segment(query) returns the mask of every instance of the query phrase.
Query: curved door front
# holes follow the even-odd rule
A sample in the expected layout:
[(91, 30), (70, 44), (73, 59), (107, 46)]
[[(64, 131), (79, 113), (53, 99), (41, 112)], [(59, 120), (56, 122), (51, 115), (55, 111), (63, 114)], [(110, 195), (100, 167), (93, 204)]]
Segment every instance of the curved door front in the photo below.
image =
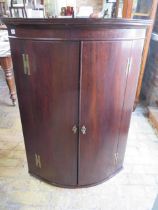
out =
[(79, 42), (57, 41), (45, 41), (19, 40), (12, 39), (11, 44), (12, 52), (18, 96), (22, 123), (27, 155), (29, 170), (30, 173), (40, 177), (50, 182), (58, 185), (73, 186), (77, 186), (77, 165), (78, 133), (72, 128), (78, 124), (78, 91), (79, 69)]
[(79, 120), (80, 124), (79, 147), (79, 161), (78, 159), (79, 171), (78, 183), (80, 186), (87, 185), (92, 185), (102, 181), (110, 177), (116, 172), (117, 160), (117, 150), (121, 119), (122, 115), (126, 84), (129, 67), (129, 61), (132, 41), (112, 41), (114, 42), (106, 41), (84, 41), (81, 46), (82, 48), (81, 54), (82, 58), (81, 71), (80, 104), (80, 115)]

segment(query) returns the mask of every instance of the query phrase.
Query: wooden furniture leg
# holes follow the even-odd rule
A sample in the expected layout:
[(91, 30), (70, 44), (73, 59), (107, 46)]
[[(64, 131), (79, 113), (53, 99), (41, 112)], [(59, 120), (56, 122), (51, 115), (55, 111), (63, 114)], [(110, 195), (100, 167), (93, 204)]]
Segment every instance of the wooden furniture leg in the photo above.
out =
[(4, 71), (6, 79), (7, 84), (9, 88), (10, 93), (10, 97), (14, 106), (16, 105), (16, 95), (15, 86), (13, 73), (12, 62), (11, 56), (7, 56), (9, 57), (1, 57), (0, 60), (0, 64), (1, 66)]

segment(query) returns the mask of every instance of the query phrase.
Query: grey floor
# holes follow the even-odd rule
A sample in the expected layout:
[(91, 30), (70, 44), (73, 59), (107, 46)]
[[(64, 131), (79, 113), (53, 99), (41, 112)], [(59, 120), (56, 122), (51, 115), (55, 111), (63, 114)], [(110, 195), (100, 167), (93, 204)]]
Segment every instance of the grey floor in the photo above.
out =
[(64, 189), (55, 187), (44, 183), (34, 178), (28, 174), (22, 133), (18, 107), (12, 107), (9, 97), (8, 89), (6, 85), (2, 71), (0, 71), (0, 210), (31, 210), (35, 209), (40, 210), (153, 210), (151, 209), (158, 210), (156, 206), (156, 199), (158, 192), (158, 139), (146, 116), (146, 109), (140, 105), (132, 116), (124, 165), (124, 170), (108, 181), (104, 183), (94, 187), (82, 189)]

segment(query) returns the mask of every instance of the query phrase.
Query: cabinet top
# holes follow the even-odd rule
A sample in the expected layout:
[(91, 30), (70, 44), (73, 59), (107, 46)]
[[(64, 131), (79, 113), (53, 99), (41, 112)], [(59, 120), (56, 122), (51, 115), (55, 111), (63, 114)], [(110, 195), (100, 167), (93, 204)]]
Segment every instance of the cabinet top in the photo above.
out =
[(1, 21), (8, 26), (24, 26), (28, 27), (33, 25), (40, 26), (48, 26), (54, 28), (58, 27), (58, 28), (62, 27), (63, 28), (69, 28), (74, 27), (72, 28), (88, 27), (86, 28), (93, 27), (114, 28), (139, 28), (146, 28), (147, 26), (152, 24), (152, 20), (125, 19), (119, 18), (107, 19), (83, 18), (71, 18), (67, 19), (61, 18), (48, 18), (50, 19), (44, 18), (1, 18)]

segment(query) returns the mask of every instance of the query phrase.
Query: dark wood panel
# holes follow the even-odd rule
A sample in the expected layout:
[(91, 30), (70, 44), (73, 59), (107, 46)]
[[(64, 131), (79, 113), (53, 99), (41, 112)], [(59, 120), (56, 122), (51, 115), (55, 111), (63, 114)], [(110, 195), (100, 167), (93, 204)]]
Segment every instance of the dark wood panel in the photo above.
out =
[(126, 29), (128, 28), (122, 29), (118, 28), (113, 29), (109, 29), (107, 30), (106, 28), (102, 29), (98, 29), (96, 30), (95, 28), (91, 28), (87, 31), (88, 30), (79, 29), (75, 29), (71, 34), (71, 39), (90, 40), (96, 40), (94, 41), (101, 40), (121, 40), (139, 39), (141, 39), (145, 37), (145, 29)]
[[(29, 164), (29, 170), (30, 172), (50, 181), (57, 184), (68, 185), (77, 185), (77, 156), (78, 134), (74, 134), (72, 131), (72, 127), (78, 123), (78, 90), (79, 68), (79, 42), (33, 42), (25, 42), (22, 52), (28, 54), (29, 58), (31, 75), (24, 78), (22, 71), (21, 66), (15, 65), (16, 71), (19, 94), (19, 101), (21, 109), (21, 116), (24, 130), (25, 142), (28, 149), (28, 155), (30, 159)], [(41, 167), (36, 167), (35, 154), (40, 155)], [(18, 59), (21, 63), (20, 55), (16, 56), (13, 52), (14, 62)], [(24, 88), (25, 86), (25, 82), (29, 92), (28, 96), (26, 96)], [(12, 44), (12, 50), (14, 53), (15, 45), (15, 41), (14, 43), (14, 48)], [(16, 44), (21, 45), (21, 42), (16, 42)]]
[[(2, 19), (7, 25), (10, 37), (18, 96), (22, 123), (29, 168), (30, 173), (58, 186), (81, 187), (99, 183), (113, 175), (122, 167), (126, 144), (127, 136), (139, 69), (140, 59), (146, 27), (151, 24), (151, 21), (141, 20), (109, 19), (10, 19)], [(79, 126), (80, 131), (74, 134), (72, 130), (74, 125)], [(86, 126), (86, 135), (81, 130), (82, 126)], [(22, 60), (25, 59), (25, 69)], [(137, 39), (141, 40), (133, 41)]]
[(143, 48), (144, 41), (142, 40), (140, 41), (133, 41), (132, 46), (131, 58), (131, 62), (128, 75), (127, 85), (126, 90), (124, 103), (122, 117), (120, 131), (119, 137), (118, 152), (118, 161), (117, 166), (118, 170), (122, 166), (124, 158), (126, 145), (127, 141), (129, 127), (130, 123), (131, 115), (133, 110), (134, 102), (138, 80), (140, 69), (141, 60), (141, 56)]
[(116, 160), (115, 161), (115, 156), (117, 149), (118, 138), (124, 98), (126, 84), (128, 64), (128, 59), (130, 55), (131, 43), (130, 41), (124, 41), (122, 42), (82, 42), (82, 52), (81, 81), (80, 114), (80, 129), (84, 124), (86, 128), (86, 133), (84, 136), (80, 131), (79, 166), (79, 185), (93, 184), (102, 180), (110, 176), (114, 173)]
[(22, 58), (22, 54), (26, 51), (29, 51), (30, 45), (30, 43), (21, 41), (15, 40), (14, 41), (10, 40), (11, 50), (12, 54), (13, 66), (15, 78), (18, 99), (20, 112), (23, 131), (23, 133), (25, 141), (26, 152), (28, 163), (30, 170), (35, 170), (35, 159), (33, 155), (32, 156), (32, 151), (35, 151), (37, 138), (36, 125), (36, 123), (34, 119), (34, 111), (33, 106), (34, 108), (32, 97), (32, 78), (30, 78), (26, 75), (24, 74), (24, 70)]
[(39, 27), (44, 29), (48, 28), (48, 27), (53, 29), (60, 28), (79, 28), (83, 27), (82, 28), (86, 27), (88, 30), (90, 27), (98, 29), (100, 27), (105, 27), (109, 29), (114, 27), (117, 28), (146, 28), (146, 26), (151, 24), (152, 22), (151, 20), (135, 19), (112, 18), (104, 18), (106, 19), (100, 18), (67, 18), (69, 19), (61, 18), (13, 18), (7, 18), (3, 17), (2, 19), (1, 17), (1, 21), (7, 25), (23, 26), (28, 27), (28, 29)]
[(80, 28), (70, 29), (54, 29), (56, 30), (49, 29), (41, 30), (39, 34), (39, 28), (35, 28), (28, 30), (29, 29), (23, 27), (19, 27), (15, 28), (15, 34), (10, 33), (12, 31), (14, 27), (12, 27), (9, 31), (10, 36), (16, 37), (24, 39), (42, 39), (61, 40), (123, 40), (128, 39), (126, 40), (135, 39), (140, 39), (145, 38), (145, 29), (116, 29), (109, 29), (103, 28), (105, 29), (100, 28), (96, 30), (95, 28), (90, 28), (89, 30)]

